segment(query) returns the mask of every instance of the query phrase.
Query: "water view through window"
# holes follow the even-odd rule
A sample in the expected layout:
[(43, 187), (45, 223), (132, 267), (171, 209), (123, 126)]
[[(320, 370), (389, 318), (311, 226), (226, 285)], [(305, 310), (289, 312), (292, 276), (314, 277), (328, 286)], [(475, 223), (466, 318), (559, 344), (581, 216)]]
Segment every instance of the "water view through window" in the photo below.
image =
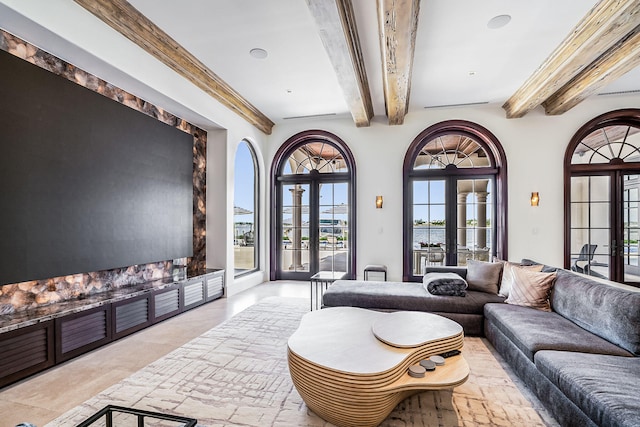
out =
[(464, 266), (468, 260), (489, 261), (496, 256), (505, 256), (506, 228), (496, 226), (505, 220), (504, 203), (499, 204), (497, 200), (505, 197), (506, 174), (502, 166), (505, 162), (499, 142), (488, 130), (474, 123), (463, 121), (445, 121), (427, 128), (414, 139), (406, 154), (403, 173), (405, 209), (404, 228), (404, 257), (403, 276), (410, 280), (420, 280), (428, 267), (445, 265)]
[(282, 150), (282, 157), (277, 160), (275, 182), (276, 202), (278, 210), (275, 234), (277, 241), (274, 267), (276, 279), (307, 280), (319, 271), (349, 274), (352, 270), (352, 248), (353, 190), (351, 182), (353, 173), (343, 147), (327, 135), (322, 138), (316, 135), (309, 136)]
[(248, 143), (244, 141), (239, 144), (235, 159), (234, 178), (234, 269), (236, 275), (248, 272), (258, 268), (257, 246), (256, 242), (257, 232), (256, 226), (257, 222), (257, 165), (254, 152)]

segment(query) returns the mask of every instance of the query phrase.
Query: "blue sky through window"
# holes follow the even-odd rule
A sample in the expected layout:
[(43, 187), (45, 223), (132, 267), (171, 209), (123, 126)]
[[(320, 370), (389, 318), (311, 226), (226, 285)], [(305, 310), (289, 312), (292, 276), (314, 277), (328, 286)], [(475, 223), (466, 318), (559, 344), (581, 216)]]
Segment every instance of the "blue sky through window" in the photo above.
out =
[(252, 153), (247, 143), (243, 141), (239, 145), (237, 150), (235, 159), (234, 178), (235, 187), (234, 190), (234, 207), (238, 207), (249, 211), (253, 214), (235, 215), (234, 222), (253, 222), (255, 208), (254, 204), (255, 196), (254, 192), (255, 172), (255, 167)]

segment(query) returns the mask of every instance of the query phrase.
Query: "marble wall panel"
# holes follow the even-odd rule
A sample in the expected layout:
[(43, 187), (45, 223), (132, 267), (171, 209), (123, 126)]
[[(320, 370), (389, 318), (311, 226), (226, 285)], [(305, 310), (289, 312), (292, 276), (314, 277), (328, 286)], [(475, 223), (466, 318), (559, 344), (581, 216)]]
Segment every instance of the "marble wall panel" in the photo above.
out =
[[(206, 156), (207, 132), (168, 112), (54, 56), (15, 36), (0, 29), (0, 48), (33, 64), (157, 119), (192, 135), (194, 139), (193, 150), (193, 257), (187, 259), (187, 270), (191, 276), (204, 271), (206, 267)], [(137, 265), (105, 271), (82, 273), (67, 276), (0, 286), (0, 315), (76, 298), (133, 284), (173, 276), (173, 260), (142, 265)]]

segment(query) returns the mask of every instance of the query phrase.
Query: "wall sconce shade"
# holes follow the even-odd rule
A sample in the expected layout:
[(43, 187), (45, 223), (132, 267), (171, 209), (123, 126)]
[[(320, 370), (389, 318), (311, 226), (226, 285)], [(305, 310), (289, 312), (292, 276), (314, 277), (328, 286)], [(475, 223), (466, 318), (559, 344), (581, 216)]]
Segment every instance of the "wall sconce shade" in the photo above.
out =
[(376, 207), (377, 209), (381, 209), (383, 206), (383, 196), (376, 196), (376, 202), (375, 200)]
[(537, 192), (532, 192), (530, 202), (531, 202), (531, 206), (538, 206), (539, 204), (539, 193)]

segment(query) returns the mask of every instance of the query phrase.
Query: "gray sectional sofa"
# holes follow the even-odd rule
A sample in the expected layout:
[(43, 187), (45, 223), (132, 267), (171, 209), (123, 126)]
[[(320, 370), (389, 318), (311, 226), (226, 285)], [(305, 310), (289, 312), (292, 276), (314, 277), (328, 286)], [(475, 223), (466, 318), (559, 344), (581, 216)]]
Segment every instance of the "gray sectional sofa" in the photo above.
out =
[[(481, 323), (484, 334), (515, 372), (537, 396), (562, 426), (595, 426), (618, 427), (640, 426), (640, 325), (640, 290), (564, 270), (558, 269), (550, 298), (551, 312), (503, 302), (504, 298), (494, 295), (475, 295), (475, 291), (468, 291), (466, 297), (446, 297), (429, 295), (419, 283), (338, 281), (325, 292), (324, 302), (325, 306), (350, 305), (374, 309), (397, 310), (423, 310), (441, 314), (458, 321), (470, 332), (475, 333)], [(483, 305), (482, 310), (478, 313), (478, 305)]]
[(640, 307), (640, 294), (637, 290), (598, 280), (564, 270), (559, 270), (550, 298), (552, 313), (508, 304), (489, 304), (485, 306), (485, 335), (503, 357), (563, 426), (640, 426)]

